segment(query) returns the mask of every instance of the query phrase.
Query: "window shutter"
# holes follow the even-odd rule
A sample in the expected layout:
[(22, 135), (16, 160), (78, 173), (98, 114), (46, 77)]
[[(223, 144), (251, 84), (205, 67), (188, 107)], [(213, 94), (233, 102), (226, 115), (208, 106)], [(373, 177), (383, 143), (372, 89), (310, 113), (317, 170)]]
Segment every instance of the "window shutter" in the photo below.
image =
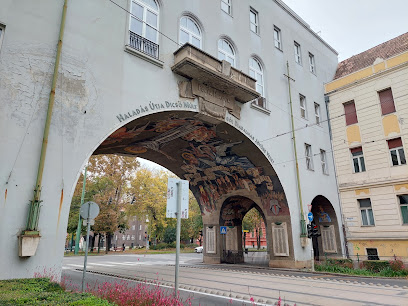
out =
[(391, 88), (390, 88), (383, 91), (379, 92), (380, 103), (382, 112), (382, 115), (384, 115), (395, 112), (395, 107), (392, 93)]
[(396, 138), (394, 139), (388, 140), (388, 145), (389, 149), (393, 149), (398, 147), (402, 147), (402, 143), (401, 138)]
[(350, 149), (350, 152), (353, 153), (358, 153), (362, 152), (362, 147), (358, 147)]
[(337, 253), (337, 247), (336, 242), (334, 229), (334, 225), (331, 225), (327, 227), (323, 226), (320, 226), (321, 236), (322, 242), (323, 252), (328, 253)]
[(353, 124), (358, 123), (357, 115), (354, 101), (352, 101), (344, 104), (343, 103), (344, 107), (346, 121), (346, 125), (350, 125)]
[(216, 253), (216, 245), (215, 230), (215, 226), (213, 227), (206, 227), (206, 253)]
[(279, 225), (273, 224), (272, 223), (272, 228), (273, 248), (274, 256), (289, 256), (288, 238), (286, 222), (284, 222)]

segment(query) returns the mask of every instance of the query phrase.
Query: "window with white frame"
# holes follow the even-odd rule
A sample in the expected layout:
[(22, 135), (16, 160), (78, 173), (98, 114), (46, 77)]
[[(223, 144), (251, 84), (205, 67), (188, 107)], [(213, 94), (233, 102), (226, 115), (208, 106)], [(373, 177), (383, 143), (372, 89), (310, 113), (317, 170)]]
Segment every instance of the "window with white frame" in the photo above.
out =
[(260, 93), (263, 98), (264, 94), (264, 79), (262, 66), (256, 58), (251, 57), (249, 61), (249, 75), (255, 79), (256, 79), (256, 91)]
[(320, 153), (321, 165), (323, 174), (328, 174), (327, 162), (326, 155), (326, 151), (321, 149), (320, 148)]
[(139, 236), (139, 240), (142, 240), (142, 237), (140, 233)]
[(300, 107), (301, 118), (306, 119), (307, 119), (307, 114), (306, 101), (306, 97), (301, 94), (299, 95)]
[(281, 31), (278, 27), (274, 26), (274, 43), (275, 47), (279, 49), (280, 50), (282, 50), (281, 32)]
[(118, 240), (118, 236), (116, 234), (115, 237), (115, 241)]
[(320, 125), (320, 106), (319, 104), (315, 102), (314, 105), (315, 114), (315, 118), (316, 124)]
[(126, 236), (124, 235), (122, 235), (122, 240), (126, 240)]
[(227, 14), (232, 15), (232, 0), (221, 0), (221, 10), (222, 10), (227, 13)]
[(130, 235), (127, 235), (127, 240), (130, 240)]
[(184, 43), (189, 43), (197, 47), (197, 48), (201, 48), (202, 42), (202, 37), (201, 30), (197, 23), (191, 18), (187, 16), (183, 16), (180, 21), (179, 42), (182, 45), (186, 44)]
[(371, 204), (371, 200), (368, 198), (366, 199), (360, 199), (358, 200), (360, 208), (362, 222), (362, 226), (374, 226), (375, 224), (373, 212)]
[(252, 32), (259, 34), (259, 21), (258, 12), (255, 10), (251, 8), (250, 9), (250, 28)]
[(133, 48), (154, 57), (158, 58), (158, 46), (159, 10), (159, 6), (155, 0), (132, 0), (131, 5), (130, 28), (130, 38), (129, 45)]
[(362, 147), (358, 147), (350, 149), (350, 152), (352, 156), (353, 166), (354, 173), (365, 172), (366, 170), (363, 152)]
[(224, 60), (228, 61), (231, 65), (233, 67), (235, 67), (235, 53), (234, 49), (230, 43), (224, 39), (220, 39), (218, 42), (218, 59), (220, 60)]
[(396, 138), (387, 141), (388, 143), (392, 165), (395, 166), (406, 164), (406, 160), (401, 138)]
[(132, 235), (131, 238), (132, 241), (136, 240), (135, 239), (135, 235)]
[(408, 224), (408, 195), (398, 195), (400, 206), (401, 213), (403, 224)]
[(316, 73), (315, 66), (315, 59), (313, 54), (309, 52), (309, 68), (310, 72), (314, 74)]
[(299, 44), (296, 42), (294, 42), (294, 50), (295, 58), (295, 62), (301, 65), (302, 64), (301, 57), (301, 48), (300, 44)]
[(139, 228), (139, 230), (142, 230), (142, 225), (140, 223)]
[(131, 229), (134, 230), (135, 230), (135, 225), (132, 225)]
[(306, 166), (308, 170), (313, 170), (313, 160), (312, 149), (311, 145), (305, 143), (305, 150)]

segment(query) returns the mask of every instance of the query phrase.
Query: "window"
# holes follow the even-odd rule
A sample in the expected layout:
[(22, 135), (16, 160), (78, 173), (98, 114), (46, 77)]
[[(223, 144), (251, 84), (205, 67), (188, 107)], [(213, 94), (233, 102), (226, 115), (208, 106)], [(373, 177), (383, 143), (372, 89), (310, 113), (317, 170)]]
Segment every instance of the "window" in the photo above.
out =
[(231, 65), (233, 67), (235, 67), (235, 52), (231, 44), (227, 41), (223, 39), (220, 39), (218, 43), (218, 57), (220, 60), (224, 60), (228, 61)]
[(350, 149), (352, 156), (354, 170), (354, 173), (357, 173), (366, 171), (362, 147), (359, 147)]
[(275, 47), (281, 50), (282, 50), (281, 34), (281, 30), (278, 27), (274, 26), (274, 41)]
[(353, 124), (358, 123), (357, 115), (354, 101), (351, 101), (343, 104), (344, 108), (345, 116), (346, 120), (346, 124), (347, 126)]
[(125, 240), (126, 238), (126, 236), (124, 235), (122, 235), (122, 240)]
[(316, 124), (320, 125), (320, 105), (316, 103), (314, 103), (315, 116)]
[(320, 151), (320, 155), (322, 170), (323, 174), (328, 174), (327, 164), (326, 157), (326, 151), (321, 149)]
[(403, 223), (404, 224), (408, 224), (408, 195), (399, 195), (398, 197), (399, 199), (401, 212)]
[(232, 15), (232, 0), (221, 0), (221, 10), (222, 10), (227, 13), (227, 14)]
[(132, 241), (136, 240), (135, 239), (135, 235), (132, 235), (131, 238)]
[(139, 236), (139, 240), (142, 240), (142, 237), (140, 233)]
[(387, 141), (390, 152), (391, 160), (393, 166), (401, 165), (406, 164), (406, 161), (403, 147), (401, 138), (394, 138), (396, 139), (389, 140)]
[(132, 225), (131, 229), (134, 230), (135, 230), (135, 225)]
[(315, 68), (315, 60), (314, 55), (309, 52), (309, 68), (310, 72), (314, 74), (316, 73)]
[(199, 27), (195, 21), (191, 18), (187, 16), (185, 16), (181, 18), (180, 22), (179, 43), (182, 45), (186, 44), (184, 43), (189, 43), (197, 47), (197, 48), (201, 48), (201, 44), (202, 38), (201, 31)]
[(300, 107), (301, 117), (305, 119), (307, 119), (306, 102), (306, 97), (300, 94), (299, 97), (300, 103)]
[(365, 226), (373, 226), (375, 225), (373, 213), (370, 199), (359, 199), (358, 202), (359, 202), (361, 215), (362, 221), (362, 225)]
[(263, 71), (262, 67), (258, 60), (252, 57), (249, 62), (249, 75), (255, 79), (256, 79), (256, 90), (262, 95), (260, 96), (264, 96), (264, 88)]
[(250, 11), (250, 28), (252, 32), (259, 34), (259, 27), (258, 12), (251, 8)]
[(380, 104), (381, 105), (382, 115), (384, 115), (395, 112), (396, 111), (395, 108), (394, 101), (392, 93), (391, 88), (386, 89), (378, 93), (379, 94)]
[(301, 49), (300, 44), (299, 44), (296, 42), (294, 42), (294, 48), (295, 58), (295, 62), (301, 65), (302, 64), (301, 57)]
[(142, 225), (139, 225), (139, 230), (142, 230)]
[(367, 255), (367, 259), (370, 260), (379, 260), (378, 252), (377, 248), (366, 248)]
[(116, 234), (115, 237), (115, 241), (118, 240), (118, 236)]
[(127, 240), (130, 240), (130, 235), (127, 235)]
[(159, 14), (159, 8), (155, 0), (132, 0), (131, 5), (130, 35), (130, 41), (129, 43), (131, 47), (136, 49), (153, 57), (158, 58), (158, 36)]
[(313, 158), (311, 145), (305, 143), (305, 150), (306, 166), (308, 170), (313, 170)]

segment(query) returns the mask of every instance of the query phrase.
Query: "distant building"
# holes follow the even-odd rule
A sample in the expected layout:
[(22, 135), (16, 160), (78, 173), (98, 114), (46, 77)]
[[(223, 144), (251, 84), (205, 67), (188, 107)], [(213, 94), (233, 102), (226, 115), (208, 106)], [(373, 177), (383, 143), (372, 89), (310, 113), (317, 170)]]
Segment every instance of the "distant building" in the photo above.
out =
[(112, 241), (112, 248), (122, 249), (123, 245), (127, 248), (141, 247), (146, 246), (147, 230), (147, 226), (145, 222), (138, 219), (136, 216), (131, 218), (129, 222), (129, 228), (123, 234), (118, 231), (115, 232)]
[(405, 121), (408, 117), (408, 33), (404, 34), (339, 63), (334, 80), (326, 85), (326, 94), (328, 98), (333, 141), (333, 148), (338, 178), (342, 209), (350, 254), (363, 256), (369, 259), (385, 259), (408, 256), (408, 169), (406, 157), (408, 127)]
[[(254, 229), (251, 231), (246, 233), (245, 236), (245, 248), (257, 248), (257, 234), (255, 229)], [(260, 247), (263, 248), (267, 248), (266, 231), (264, 222), (262, 222), (260, 230), (261, 231), (260, 238)]]

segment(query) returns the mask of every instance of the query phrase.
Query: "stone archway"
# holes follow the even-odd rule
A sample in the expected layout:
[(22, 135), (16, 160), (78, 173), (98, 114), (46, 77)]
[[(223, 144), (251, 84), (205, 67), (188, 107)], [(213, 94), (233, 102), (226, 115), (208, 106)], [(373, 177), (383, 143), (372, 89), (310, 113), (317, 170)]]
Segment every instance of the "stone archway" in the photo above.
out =
[[(108, 154), (112, 153), (142, 157), (161, 165), (180, 177), (189, 181), (191, 190), (199, 203), (204, 222), (204, 262), (220, 263), (223, 251), (220, 244), (219, 221), (223, 204), (227, 201), (231, 202), (234, 196), (250, 199), (252, 206), (256, 205), (265, 217), (265, 224), (271, 233), (266, 236), (273, 236), (272, 230), (276, 232), (276, 240), (281, 239), (274, 252), (270, 251), (273, 260), (294, 260), (290, 215), (286, 197), (279, 179), (270, 162), (263, 152), (257, 147), (251, 139), (229, 123), (199, 113), (184, 111), (163, 111), (136, 119), (119, 128), (104, 140), (93, 154)], [(243, 235), (241, 229), (237, 235)], [(277, 223), (272, 227), (272, 221)], [(274, 240), (269, 238), (268, 243)]]
[(318, 195), (313, 200), (311, 204), (312, 206), (311, 212), (313, 213), (314, 219), (312, 223), (316, 225), (321, 236), (312, 238), (312, 244), (313, 246), (315, 259), (319, 260), (327, 256), (342, 256), (342, 249), (339, 228), (339, 223), (334, 208), (328, 199), (322, 195)]

